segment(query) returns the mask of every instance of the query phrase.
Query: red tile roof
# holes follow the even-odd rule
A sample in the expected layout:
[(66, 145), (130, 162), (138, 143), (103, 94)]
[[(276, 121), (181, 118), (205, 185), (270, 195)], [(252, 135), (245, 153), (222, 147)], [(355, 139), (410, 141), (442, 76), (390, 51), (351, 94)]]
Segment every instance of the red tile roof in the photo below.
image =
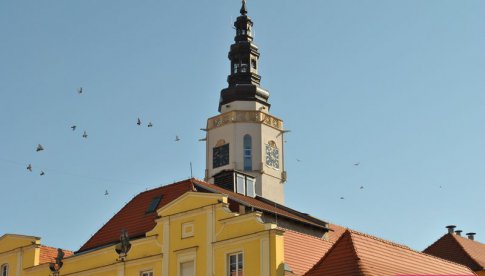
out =
[[(40, 247), (39, 264), (42, 264), (51, 262), (55, 262), (55, 259), (57, 256), (58, 249), (57, 248), (41, 245)], [(75, 253), (71, 252), (73, 251), (63, 250), (64, 254), (64, 258), (66, 258), (73, 255)]]
[(408, 247), (394, 243), (365, 234), (350, 230), (347, 230), (325, 255), (305, 276), (363, 276), (370, 275), (374, 276), (409, 275), (446, 275), (476, 275), (467, 267), (445, 260), (413, 250)]
[(286, 229), (284, 229), (284, 262), (289, 265), (292, 271), (295, 275), (302, 275), (315, 265), (328, 250), (332, 247), (333, 243), (329, 241), (312, 236)]
[(126, 229), (131, 238), (143, 236), (155, 226), (155, 220), (157, 216), (157, 212), (146, 213), (148, 207), (154, 197), (163, 196), (156, 209), (158, 209), (164, 206), (179, 197), (186, 192), (191, 191), (193, 186), (190, 180), (187, 180), (150, 190), (141, 193), (136, 196), (117, 213), (84, 244), (77, 252), (81, 252), (101, 246), (118, 242), (122, 229)]
[(485, 270), (485, 244), (454, 234), (446, 234), (423, 251), (428, 254), (429, 254), (455, 262), (465, 265), (475, 271)]
[(155, 226), (156, 212), (147, 214), (146, 211), (153, 198), (162, 195), (162, 199), (156, 209), (159, 209), (194, 188), (215, 193), (220, 193), (226, 195), (232, 200), (242, 203), (255, 209), (268, 213), (272, 213), (316, 227), (325, 228), (327, 223), (319, 220), (308, 215), (277, 204), (270, 204), (267, 200), (252, 198), (229, 191), (212, 184), (196, 179), (188, 179), (173, 184), (146, 191), (141, 193), (136, 196), (117, 213), (82, 246), (77, 252), (82, 252), (106, 245), (115, 243), (119, 241), (119, 237), (122, 229), (126, 229), (130, 238), (141, 237)]

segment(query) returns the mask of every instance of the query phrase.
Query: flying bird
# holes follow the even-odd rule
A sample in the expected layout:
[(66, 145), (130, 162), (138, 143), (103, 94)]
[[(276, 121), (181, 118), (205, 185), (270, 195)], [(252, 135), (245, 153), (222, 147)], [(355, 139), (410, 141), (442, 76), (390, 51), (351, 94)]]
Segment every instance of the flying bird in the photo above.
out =
[(32, 171), (32, 165), (30, 164), (29, 163), (26, 169), (30, 171), (31, 173)]
[(85, 130), (82, 136), (83, 138), (87, 138), (88, 136), (86, 131)]
[(356, 162), (355, 164), (354, 162), (354, 166), (359, 166), (360, 164), (360, 162)]
[(178, 135), (177, 134), (175, 140), (176, 142), (180, 141), (180, 139)]
[(137, 120), (137, 125), (141, 126), (139, 125), (141, 125), (141, 121), (139, 117)]
[(360, 186), (360, 189), (364, 189), (364, 186)]
[(36, 149), (37, 152), (44, 150), (43, 146), (40, 144), (39, 143)]
[(153, 127), (153, 126), (152, 122), (149, 122), (147, 126), (148, 127)]
[(340, 197), (341, 200), (344, 200), (344, 197)]
[(108, 189), (107, 191), (106, 189), (104, 194), (105, 196), (109, 195)]
[(74, 131), (75, 131), (76, 127), (76, 125), (72, 125), (70, 128)]
[(296, 159), (297, 162), (301, 162), (301, 160), (300, 159)]
[(41, 176), (45, 175), (44, 171), (41, 171), (40, 173), (40, 177)]
[(83, 89), (81, 86), (78, 90), (78, 94), (82, 94), (83, 93)]

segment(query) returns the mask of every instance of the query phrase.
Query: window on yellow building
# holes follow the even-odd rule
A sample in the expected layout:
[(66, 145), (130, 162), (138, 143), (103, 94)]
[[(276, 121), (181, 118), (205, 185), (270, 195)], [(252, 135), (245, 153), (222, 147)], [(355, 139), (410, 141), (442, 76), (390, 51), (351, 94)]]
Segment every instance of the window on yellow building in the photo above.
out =
[(229, 254), (228, 257), (228, 276), (243, 276), (243, 256), (242, 252), (238, 252), (238, 253)]
[(153, 272), (151, 271), (143, 271), (145, 272), (141, 272), (140, 275), (141, 276), (153, 276)]
[(8, 276), (8, 264), (3, 264), (1, 267), (1, 274), (2, 272), (1, 276)]
[(194, 261), (190, 261), (186, 262), (180, 263), (180, 276), (195, 276), (195, 272)]

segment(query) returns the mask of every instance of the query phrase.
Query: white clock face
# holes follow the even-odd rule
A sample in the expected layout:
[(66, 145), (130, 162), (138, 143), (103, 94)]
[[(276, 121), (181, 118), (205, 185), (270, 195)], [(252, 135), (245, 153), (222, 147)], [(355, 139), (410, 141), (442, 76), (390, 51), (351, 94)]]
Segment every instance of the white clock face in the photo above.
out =
[(276, 169), (279, 169), (279, 151), (276, 147), (269, 144), (266, 144), (266, 165), (267, 165)]

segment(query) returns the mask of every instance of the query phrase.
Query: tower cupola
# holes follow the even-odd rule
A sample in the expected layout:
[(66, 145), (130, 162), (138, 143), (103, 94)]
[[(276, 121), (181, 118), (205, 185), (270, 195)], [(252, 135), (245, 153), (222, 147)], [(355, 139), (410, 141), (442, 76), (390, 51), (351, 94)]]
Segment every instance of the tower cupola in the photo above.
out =
[(206, 132), (206, 165), (205, 180), (218, 186), (246, 196), (265, 198), (284, 205), (284, 187), (287, 177), (284, 165), (284, 129), (282, 120), (272, 115), (269, 111), (270, 104), (268, 102), (269, 92), (259, 86), (261, 77), (258, 73), (259, 52), (258, 48), (254, 43), (253, 21), (247, 15), (246, 1), (243, 0), (239, 15), (234, 23), (235, 36), (228, 55), (230, 62), (230, 73), (227, 78), (228, 86), (221, 91), (218, 110), (220, 114), (208, 119), (206, 128), (202, 129)]
[(229, 86), (221, 91), (219, 106), (219, 111), (221, 111), (221, 106), (228, 104), (234, 101), (256, 101), (268, 107), (269, 110), (270, 105), (268, 102), (269, 92), (260, 87), (260, 83), (261, 77), (258, 73), (258, 63), (260, 54), (257, 47), (253, 42), (253, 30), (252, 32), (253, 22), (247, 15), (246, 1), (243, 0), (240, 11), (241, 15), (236, 20), (234, 24), (236, 32), (234, 40), (235, 42), (231, 45), (228, 57), (230, 61), (230, 74), (227, 79)]

